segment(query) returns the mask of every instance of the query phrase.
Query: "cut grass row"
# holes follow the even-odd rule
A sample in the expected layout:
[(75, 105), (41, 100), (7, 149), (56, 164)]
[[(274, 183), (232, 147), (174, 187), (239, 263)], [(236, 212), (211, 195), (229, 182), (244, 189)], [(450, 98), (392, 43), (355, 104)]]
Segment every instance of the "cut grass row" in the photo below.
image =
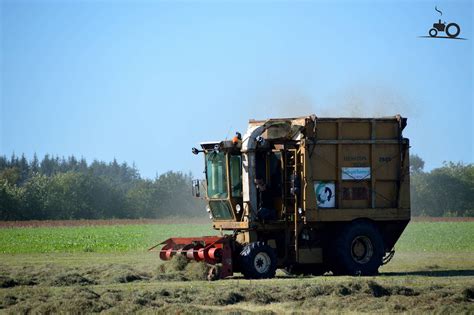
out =
[(428, 281), (422, 279), (419, 283), (407, 282), (402, 279), (380, 279), (328, 277), (314, 277), (316, 278), (277, 279), (256, 281), (240, 280), (232, 280), (213, 282), (170, 282), (160, 281), (124, 283), (107, 285), (83, 285), (54, 287), (32, 286), (18, 286), (10, 289), (0, 290), (0, 307), (10, 314), (49, 313), (83, 313), (108, 312), (113, 314), (134, 313), (140, 312), (161, 314), (176, 313), (182, 314), (275, 313), (293, 313), (297, 312), (314, 314), (341, 313), (414, 313), (470, 314), (473, 310), (472, 300), (474, 290), (465, 282), (456, 279), (448, 284), (436, 279)]
[[(148, 248), (170, 237), (178, 237), (212, 235), (216, 234), (209, 224), (142, 224), (134, 225), (55, 227), (17, 228), (0, 229), (0, 253), (9, 254), (95, 252), (99, 253), (130, 252), (144, 251)], [(412, 222), (408, 226), (396, 246), (397, 251), (407, 252), (474, 252), (474, 222)]]
[(23, 228), (0, 229), (0, 274), (0, 312), (15, 314), (30, 313), (88, 313), (99, 312), (124, 313), (144, 312), (163, 313), (243, 313), (260, 312), (291, 313), (295, 312), (322, 313), (366, 312), (373, 313), (474, 313), (474, 307), (474, 244), (473, 222), (451, 222), (421, 223), (410, 223), (397, 246), (398, 252), (390, 263), (382, 268), (379, 277), (289, 277), (278, 271), (277, 278), (256, 281), (245, 280), (237, 273), (234, 278), (216, 282), (198, 281), (182, 281), (182, 275), (188, 275), (187, 266), (183, 274), (173, 271), (171, 262), (161, 263), (155, 253), (145, 252), (148, 247), (171, 236), (215, 235), (209, 224), (193, 225), (189, 224), (135, 225)]

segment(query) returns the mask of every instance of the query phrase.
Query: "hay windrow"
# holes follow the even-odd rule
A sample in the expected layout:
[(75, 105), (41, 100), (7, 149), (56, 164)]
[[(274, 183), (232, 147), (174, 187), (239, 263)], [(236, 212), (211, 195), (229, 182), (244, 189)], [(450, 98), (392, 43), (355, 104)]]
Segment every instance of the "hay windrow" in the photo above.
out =
[(53, 286), (63, 286), (82, 285), (80, 286), (95, 284), (95, 281), (89, 279), (76, 272), (72, 272), (74, 273), (66, 273), (57, 275), (51, 282), (52, 287)]
[(184, 271), (186, 277), (190, 280), (207, 280), (208, 278), (209, 271), (209, 267), (206, 263), (202, 262), (190, 262), (186, 267)]
[(174, 256), (171, 260), (164, 263), (160, 265), (157, 269), (157, 273), (153, 279), (170, 281), (203, 280), (201, 281), (208, 280), (209, 271), (211, 267), (204, 262), (189, 261), (188, 259), (183, 256)]
[[(37, 313), (87, 313), (102, 312), (115, 314), (148, 312), (153, 313), (256, 313), (263, 312), (286, 313), (296, 312), (307, 313), (342, 313), (346, 312), (363, 313), (474, 313), (473, 258), (470, 223), (456, 223), (450, 224), (416, 223), (411, 226), (413, 233), (400, 243), (400, 250), (389, 265), (382, 267), (380, 276), (372, 277), (319, 276), (289, 277), (278, 271), (276, 279), (256, 280), (245, 280), (237, 273), (233, 278), (211, 282), (205, 281), (205, 264), (190, 261), (159, 261), (156, 253), (146, 252), (146, 248), (149, 244), (141, 239), (123, 240), (129, 247), (108, 252), (110, 247), (92, 253), (74, 252), (50, 252), (51, 244), (44, 242), (36, 248), (28, 246), (27, 251), (6, 252), (0, 260), (0, 313), (14, 314)], [(454, 236), (447, 242), (446, 235), (452, 236), (452, 231), (459, 231), (458, 235), (463, 235), (462, 242), (454, 241)], [(152, 243), (157, 239), (165, 239), (168, 235), (153, 237)], [(433, 237), (425, 231), (434, 231), (438, 233)], [(30, 234), (41, 239), (34, 229)], [(195, 235), (206, 235), (200, 232), (189, 231)], [(148, 229), (148, 225), (142, 225), (140, 231)], [(439, 249), (447, 250), (441, 256)], [(139, 248), (135, 245), (138, 241), (142, 242)], [(117, 237), (114, 233), (114, 243)]]
[(16, 280), (9, 277), (4, 276), (0, 276), (0, 288), (10, 288), (15, 286), (19, 284)]
[(468, 301), (474, 302), (474, 286), (468, 288), (466, 288), (462, 291), (462, 295), (465, 300)]
[(237, 292), (229, 291), (231, 292), (226, 292), (222, 295), (217, 298), (216, 303), (216, 304), (221, 305), (232, 305), (246, 300), (245, 296), (238, 292)]
[(170, 272), (175, 272), (184, 271), (189, 261), (187, 258), (181, 255), (175, 255), (171, 260), (166, 263), (165, 267), (165, 271)]
[[(39, 290), (30, 291), (16, 287), (9, 289), (0, 290), (0, 307), (10, 313), (48, 313), (67, 312), (76, 313), (80, 310), (86, 313), (106, 312), (117, 313), (132, 313), (141, 311), (163, 313), (173, 309), (185, 313), (187, 309), (198, 313), (207, 313), (223, 311), (230, 312), (237, 311), (245, 313), (258, 310), (284, 312), (297, 309), (303, 312), (315, 312), (342, 311), (347, 308), (357, 312), (371, 311), (402, 312), (408, 309), (413, 310), (413, 295), (418, 293), (416, 311), (426, 311), (433, 310), (433, 303), (441, 301), (447, 305), (446, 310), (452, 312), (456, 310), (469, 310), (474, 292), (473, 287), (460, 288), (455, 290), (442, 286), (434, 295), (429, 286), (416, 289), (373, 280), (360, 279), (327, 283), (309, 279), (302, 283), (289, 283), (279, 279), (279, 286), (275, 282), (261, 281), (243, 282), (225, 281), (202, 285), (197, 282), (169, 286), (161, 281), (156, 282), (158, 289), (145, 286), (126, 287), (119, 285), (112, 289), (101, 286), (67, 286), (60, 289), (50, 290), (46, 287)], [(405, 297), (401, 299), (395, 296), (399, 294)], [(440, 300), (442, 293), (445, 297)], [(363, 300), (367, 303), (356, 302)]]

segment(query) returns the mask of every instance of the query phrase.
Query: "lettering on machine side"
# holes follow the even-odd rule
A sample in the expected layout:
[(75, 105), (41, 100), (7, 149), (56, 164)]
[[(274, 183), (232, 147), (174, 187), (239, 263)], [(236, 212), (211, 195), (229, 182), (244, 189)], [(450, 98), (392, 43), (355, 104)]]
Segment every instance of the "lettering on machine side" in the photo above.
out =
[(368, 200), (369, 198), (368, 189), (365, 187), (344, 187), (343, 190), (342, 199), (345, 200)]
[(379, 162), (382, 163), (387, 162), (387, 163), (392, 161), (392, 157), (381, 156), (380, 158), (379, 156)]
[(341, 173), (342, 180), (369, 180), (371, 177), (371, 168), (369, 167), (342, 167), (341, 169), (342, 175)]
[(365, 156), (360, 155), (356, 156), (344, 156), (344, 161), (354, 162), (354, 161), (358, 162), (357, 161), (361, 162), (359, 161), (367, 161), (367, 157)]

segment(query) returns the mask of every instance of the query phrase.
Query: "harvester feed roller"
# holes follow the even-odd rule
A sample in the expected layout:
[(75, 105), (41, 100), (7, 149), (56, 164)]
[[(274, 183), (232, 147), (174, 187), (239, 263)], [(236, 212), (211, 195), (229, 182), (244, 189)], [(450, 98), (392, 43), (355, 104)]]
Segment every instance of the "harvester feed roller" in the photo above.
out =
[(225, 236), (224, 237), (216, 236), (206, 236), (202, 237), (174, 238), (170, 238), (150, 248), (149, 251), (154, 251), (158, 246), (163, 245), (163, 246), (159, 252), (160, 259), (165, 261), (170, 260), (175, 256), (183, 256), (190, 260), (206, 263), (212, 265), (222, 264), (220, 271), (219, 277), (222, 278), (232, 275), (232, 258), (231, 239)]

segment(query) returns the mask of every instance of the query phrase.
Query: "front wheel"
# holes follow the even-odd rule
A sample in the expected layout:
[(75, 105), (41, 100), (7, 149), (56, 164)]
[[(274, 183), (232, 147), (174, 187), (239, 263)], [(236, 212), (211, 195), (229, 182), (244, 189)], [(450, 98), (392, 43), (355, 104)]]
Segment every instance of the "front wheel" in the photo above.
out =
[(433, 28), (429, 30), (429, 35), (432, 37), (436, 37), (438, 32), (435, 28)]
[(369, 222), (353, 222), (343, 230), (335, 243), (335, 269), (337, 274), (360, 275), (372, 275), (377, 274), (378, 268), (382, 265), (384, 253), (384, 246), (382, 237), (376, 226)]
[(249, 244), (244, 247), (240, 254), (240, 260), (242, 273), (245, 278), (255, 279), (272, 278), (275, 276), (277, 259), (275, 251), (271, 247), (266, 244), (262, 242), (254, 242)]

